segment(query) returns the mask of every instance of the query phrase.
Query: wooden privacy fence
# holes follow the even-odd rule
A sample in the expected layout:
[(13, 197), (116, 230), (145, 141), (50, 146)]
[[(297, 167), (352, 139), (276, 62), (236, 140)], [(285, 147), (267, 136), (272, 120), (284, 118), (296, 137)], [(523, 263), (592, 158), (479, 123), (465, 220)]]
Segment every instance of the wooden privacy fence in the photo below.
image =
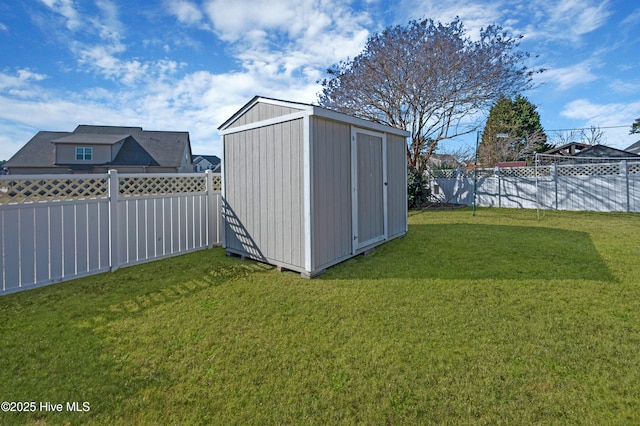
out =
[(107, 271), (113, 271), (122, 267), (207, 248), (220, 244), (221, 176), (213, 173), (167, 174), (120, 174), (113, 170), (106, 174), (26, 176), (0, 176), (0, 295)]
[(625, 161), (593, 164), (556, 164), (534, 167), (479, 169), (474, 175), (474, 170), (434, 170), (430, 172), (430, 184), (433, 197), (442, 202), (472, 205), (474, 201), (474, 185), (477, 206), (558, 210), (617, 212), (640, 212), (640, 162)]

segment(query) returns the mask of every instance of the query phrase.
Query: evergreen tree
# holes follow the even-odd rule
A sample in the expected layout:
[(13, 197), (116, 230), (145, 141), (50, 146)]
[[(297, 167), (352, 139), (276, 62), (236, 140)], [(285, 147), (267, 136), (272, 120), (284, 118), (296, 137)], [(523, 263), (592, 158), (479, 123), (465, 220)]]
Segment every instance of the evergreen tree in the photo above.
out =
[(478, 158), (482, 167), (493, 167), (496, 163), (508, 161), (517, 161), (530, 160), (534, 152), (542, 152), (552, 148), (547, 142), (547, 137), (540, 123), (540, 117), (534, 105), (524, 96), (518, 95), (513, 99), (502, 97), (491, 109), (483, 132), (478, 154)]

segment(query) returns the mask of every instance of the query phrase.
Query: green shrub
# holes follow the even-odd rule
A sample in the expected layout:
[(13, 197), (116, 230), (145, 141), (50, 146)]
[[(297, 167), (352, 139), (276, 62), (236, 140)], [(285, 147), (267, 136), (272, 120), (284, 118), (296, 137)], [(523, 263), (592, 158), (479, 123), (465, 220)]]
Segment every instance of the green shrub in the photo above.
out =
[(417, 209), (423, 206), (428, 201), (430, 194), (429, 188), (427, 184), (427, 180), (425, 179), (424, 175), (414, 169), (409, 167), (408, 170), (407, 182), (408, 200), (408, 209)]

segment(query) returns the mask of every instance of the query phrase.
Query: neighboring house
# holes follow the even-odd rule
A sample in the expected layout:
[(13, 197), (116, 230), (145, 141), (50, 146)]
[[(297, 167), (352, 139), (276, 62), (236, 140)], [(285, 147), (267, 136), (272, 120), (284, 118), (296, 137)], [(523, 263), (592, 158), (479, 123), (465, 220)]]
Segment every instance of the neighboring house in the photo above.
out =
[(124, 127), (80, 125), (72, 132), (62, 132), (40, 131), (4, 165), (9, 174), (51, 174), (74, 173), (105, 173), (112, 168), (124, 173), (176, 173), (193, 172), (193, 168), (189, 132), (146, 131), (139, 127)]
[(598, 144), (599, 145), (593, 145), (580, 151), (572, 157), (585, 158), (608, 158), (606, 159), (617, 158), (622, 159), (624, 158), (628, 159), (633, 158), (640, 158), (640, 155), (624, 150), (622, 150)]
[(565, 144), (554, 148), (545, 152), (541, 153), (542, 154), (550, 155), (567, 156), (573, 156), (577, 154), (583, 150), (593, 146), (585, 143), (573, 142), (571, 143)]
[(640, 154), (640, 140), (626, 148), (625, 151), (630, 152), (636, 154)]
[(193, 155), (194, 172), (203, 172), (207, 170), (211, 170), (216, 173), (221, 173), (221, 162), (220, 158), (214, 155)]
[(596, 159), (609, 160), (606, 162), (611, 162), (612, 160), (619, 161), (623, 159), (633, 159), (638, 158), (640, 161), (640, 155), (626, 150), (622, 150), (599, 144), (593, 145), (578, 143), (573, 143), (558, 147), (544, 153), (567, 157), (560, 162), (564, 164), (570, 164), (584, 161), (579, 159), (588, 159), (592, 162)]
[(430, 168), (435, 169), (454, 169), (462, 167), (466, 167), (466, 164), (458, 159), (456, 156), (449, 154), (442, 154), (432, 153), (427, 162)]

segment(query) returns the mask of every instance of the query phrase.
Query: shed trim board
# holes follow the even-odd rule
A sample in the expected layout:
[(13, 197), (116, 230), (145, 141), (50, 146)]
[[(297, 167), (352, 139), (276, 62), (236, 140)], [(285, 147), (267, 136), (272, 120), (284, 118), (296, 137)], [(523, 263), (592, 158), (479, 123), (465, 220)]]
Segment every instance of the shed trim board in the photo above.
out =
[(222, 136), (262, 127), (264, 127), (289, 121), (301, 118), (309, 117), (310, 115), (308, 111), (301, 111), (269, 119), (251, 123), (227, 129), (218, 133)]
[[(251, 258), (300, 273), (304, 277), (312, 277), (320, 274), (327, 268), (364, 252), (388, 240), (406, 234), (406, 192), (404, 196), (404, 206), (397, 206), (399, 194), (394, 192), (393, 206), (387, 206), (392, 200), (388, 193), (388, 173), (392, 172), (394, 191), (398, 190), (398, 184), (406, 186), (406, 160), (402, 157), (403, 167), (399, 167), (399, 140), (403, 141), (402, 151), (406, 150), (406, 138), (409, 132), (308, 104), (283, 101), (256, 96), (217, 129), (223, 140), (223, 208), (247, 223), (247, 231), (255, 234), (257, 244), (263, 245), (258, 255), (236, 240), (234, 227), (226, 229), (229, 224), (222, 223), (222, 246), (230, 253)], [(270, 233), (253, 228), (256, 224), (256, 214), (243, 218), (251, 208), (257, 208), (264, 196), (258, 195), (256, 200), (247, 200), (248, 182), (242, 183), (243, 176), (252, 177), (251, 169), (263, 169), (267, 163), (267, 169), (287, 165), (298, 202), (291, 211), (292, 228), (288, 233), (293, 237), (291, 249), (298, 250), (298, 256), (282, 257), (272, 249), (286, 243), (288, 237), (272, 242), (263, 239)], [(341, 202), (352, 202), (344, 209), (344, 239), (340, 242), (326, 244), (339, 228), (333, 228), (325, 235), (322, 226), (331, 226), (337, 216), (323, 216), (324, 213), (339, 214)], [(274, 162), (269, 146), (283, 136), (296, 161)], [(259, 103), (273, 105), (275, 113), (279, 107), (296, 109), (268, 119), (259, 119), (259, 114), (253, 115), (252, 108)], [(362, 138), (361, 145), (362, 155), (360, 168), (369, 161), (375, 163), (374, 170), (362, 174), (358, 185), (358, 138)], [(282, 133), (278, 126), (289, 129), (294, 122), (302, 123), (297, 134)], [(388, 148), (393, 147), (394, 170), (388, 171)], [(344, 180), (325, 179), (340, 170)], [(248, 122), (244, 114), (251, 114), (260, 121)], [(390, 207), (394, 214), (393, 232), (390, 228)], [(287, 184), (287, 177), (282, 175), (278, 185)], [(274, 156), (285, 155), (281, 145), (276, 144), (280, 151)], [(330, 186), (332, 182), (344, 182), (344, 186)], [(328, 128), (330, 132), (339, 132), (324, 139)], [(273, 216), (270, 212), (266, 224), (271, 223)], [(286, 228), (286, 223), (279, 221), (277, 226)], [(375, 201), (368, 201), (369, 194), (373, 194)], [(272, 187), (272, 182), (257, 191)], [(362, 225), (365, 231), (361, 237), (359, 229)], [(263, 204), (264, 208), (270, 210), (273, 206)], [(403, 176), (397, 176), (400, 170), (404, 170)], [(403, 215), (404, 223), (397, 222)], [(238, 172), (246, 169), (248, 174)], [(250, 134), (260, 139), (251, 139)], [(295, 233), (304, 239), (295, 238)], [(258, 178), (269, 178), (270, 174)], [(329, 127), (325, 123), (335, 123)], [(376, 151), (372, 155), (367, 150)], [(230, 219), (223, 216), (223, 221)], [(321, 227), (318, 220), (324, 223)], [(363, 206), (357, 204), (364, 201)]]
[[(369, 129), (381, 132), (394, 134), (405, 137), (411, 134), (404, 130), (377, 123), (364, 119), (309, 104), (284, 101), (275, 99), (256, 96), (244, 106), (229, 119), (219, 126), (218, 130), (221, 136), (228, 134), (291, 120), (305, 116), (316, 116), (347, 123), (355, 126)], [(302, 110), (298, 112), (277, 117), (236, 127), (228, 127), (237, 119), (259, 102), (284, 107), (290, 107), (294, 106)]]
[(304, 209), (303, 216), (304, 223), (305, 243), (304, 242), (305, 253), (304, 258), (306, 271), (313, 271), (315, 266), (312, 263), (312, 243), (313, 239), (312, 226), (312, 200), (313, 198), (311, 177), (313, 173), (312, 167), (313, 163), (312, 159), (311, 138), (312, 131), (310, 129), (312, 121), (309, 115), (306, 115), (303, 120), (303, 158), (304, 164), (303, 181), (303, 193), (304, 198), (303, 205)]

